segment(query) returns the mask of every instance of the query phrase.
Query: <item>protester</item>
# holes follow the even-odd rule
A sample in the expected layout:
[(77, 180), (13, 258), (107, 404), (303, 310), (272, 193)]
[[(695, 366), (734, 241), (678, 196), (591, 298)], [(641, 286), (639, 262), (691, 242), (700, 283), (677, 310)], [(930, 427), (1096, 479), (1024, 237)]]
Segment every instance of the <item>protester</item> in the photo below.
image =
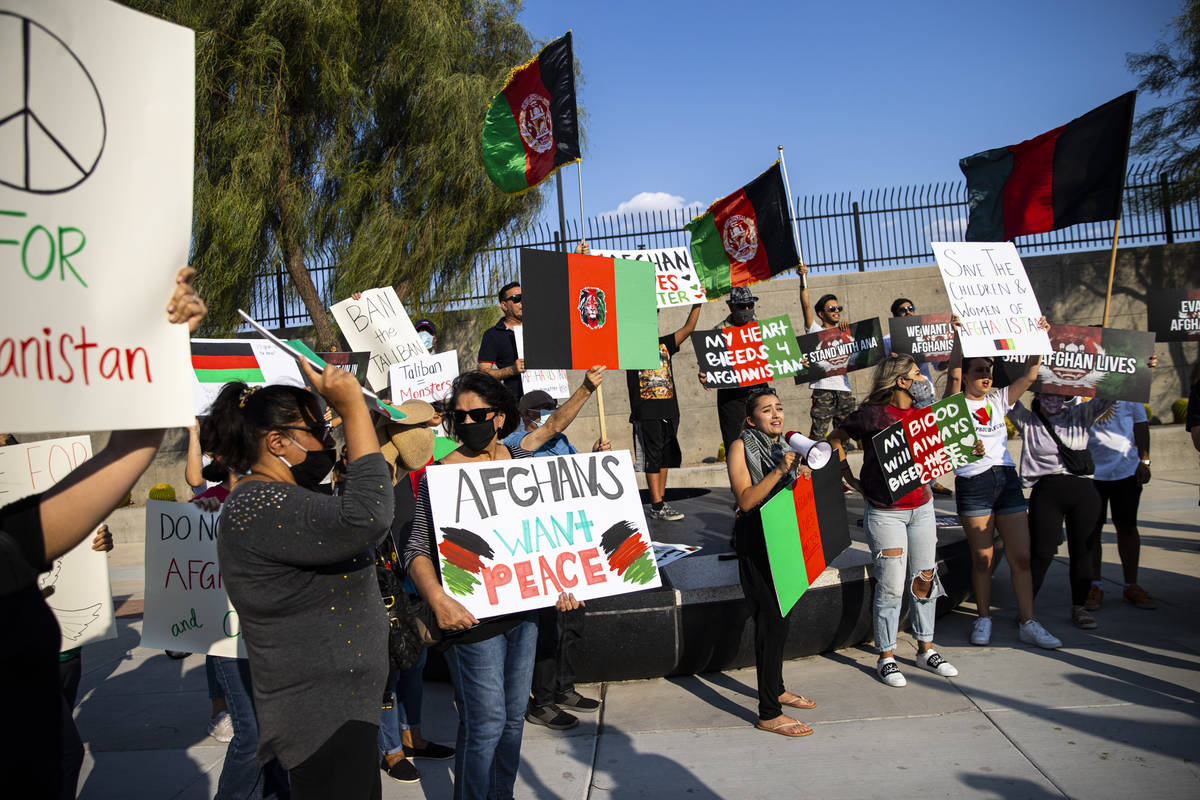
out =
[[(519, 424), (502, 442), (507, 446), (525, 449), (537, 456), (548, 455), (565, 455), (577, 452), (563, 432), (574, 420), (588, 398), (600, 388), (606, 370), (603, 366), (595, 365), (586, 372), (582, 383), (560, 407), (547, 392), (540, 390), (530, 392), (523, 396), (518, 404)], [(592, 451), (611, 450), (611, 445), (607, 440), (598, 440), (593, 444)]]
[(727, 451), (727, 469), (731, 488), (737, 503), (734, 525), (734, 545), (738, 558), (740, 582), (754, 621), (755, 637), (754, 643), (758, 700), (758, 729), (791, 737), (807, 736), (813, 732), (811, 727), (783, 713), (783, 705), (799, 709), (815, 709), (815, 701), (785, 690), (782, 673), (783, 654), (791, 611), (785, 617), (780, 612), (768, 557), (760, 509), (772, 496), (802, 475), (809, 480), (810, 471), (800, 463), (800, 454), (784, 447), (781, 442), (784, 420), (783, 405), (772, 388), (753, 390), (745, 400), (743, 430)]
[(418, 335), (422, 343), (430, 353), (436, 352), (438, 336), (436, 326), (431, 320), (425, 319), (421, 319), (415, 323), (414, 328)]
[[(881, 681), (891, 687), (903, 687), (907, 683), (894, 658), (903, 596), (906, 584), (911, 598), (910, 618), (917, 645), (916, 665), (943, 677), (955, 677), (959, 672), (933, 648), (937, 597), (945, 595), (937, 574), (937, 533), (931, 487), (925, 483), (893, 502), (871, 438), (889, 426), (918, 416), (933, 403), (934, 389), (911, 356), (892, 353), (875, 370), (871, 392), (861, 405), (828, 438), (840, 456), (844, 478), (859, 490), (866, 500), (863, 524), (874, 561), (875, 594), (873, 603), (875, 643), (879, 654), (876, 671)], [(842, 445), (849, 437), (860, 441), (864, 456), (859, 478), (854, 481)]]
[[(722, 441), (727, 453), (731, 445), (740, 435), (745, 417), (745, 406), (747, 398), (752, 391), (767, 387), (766, 382), (745, 387), (717, 388), (717, 409)], [(745, 325), (755, 321), (755, 305), (758, 300), (747, 286), (736, 286), (731, 289), (727, 304), (730, 313), (718, 326), (722, 328)], [(698, 376), (703, 385), (703, 371)]]
[[(1200, 452), (1200, 361), (1194, 365), (1191, 375), (1191, 380), (1185, 424), (1185, 429), (1190, 435), (1191, 441), (1195, 450)], [(1200, 499), (1197, 504), (1200, 505)]]
[(523, 393), (521, 374), (525, 371), (524, 359), (518, 357), (514, 330), (523, 323), (522, 299), (521, 288), (519, 282), (511, 282), (504, 285), (497, 295), (504, 316), (492, 327), (485, 331), (482, 337), (477, 359), (478, 369), (504, 384), (516, 402)]
[[(809, 438), (816, 440), (824, 439), (832, 427), (837, 428), (847, 416), (855, 411), (856, 406), (847, 375), (843, 374), (819, 379), (808, 383), (813, 392)], [(827, 328), (838, 327), (846, 331), (850, 326), (842, 317), (843, 308), (834, 294), (824, 294), (818, 300), (815, 307), (816, 315), (814, 319), (814, 308), (810, 304), (808, 287), (806, 281), (801, 283), (800, 298), (805, 328), (808, 333), (818, 332)], [(801, 276), (807, 275), (807, 266), (802, 264), (797, 268)]]
[(393, 500), (388, 473), (359, 384), (352, 375), (337, 368), (318, 373), (305, 361), (299, 363), (306, 379), (341, 415), (350, 459), (343, 493), (337, 497), (315, 491), (335, 461), (334, 443), (316, 394), (284, 384), (253, 388), (241, 383), (227, 383), (213, 404), (209, 419), (218, 438), (212, 445), (214, 456), (235, 472), (246, 473), (227, 500), (219, 523), (218, 550), (226, 590), (238, 613), (249, 658), (259, 729), (258, 762), (276, 760), (291, 773), (292, 795), (300, 800), (317, 797), (378, 798), (382, 787), (375, 757), (380, 701), (387, 672), (388, 623), (377, 586), (371, 549), (386, 533), (393, 519)]
[(636, 463), (645, 474), (650, 502), (649, 518), (664, 521), (676, 521), (685, 516), (664, 501), (668, 470), (681, 466), (681, 453), (678, 440), (680, 414), (673, 375), (671, 359), (695, 329), (702, 304), (692, 306), (684, 323), (677, 331), (659, 338), (660, 365), (655, 369), (626, 372)]

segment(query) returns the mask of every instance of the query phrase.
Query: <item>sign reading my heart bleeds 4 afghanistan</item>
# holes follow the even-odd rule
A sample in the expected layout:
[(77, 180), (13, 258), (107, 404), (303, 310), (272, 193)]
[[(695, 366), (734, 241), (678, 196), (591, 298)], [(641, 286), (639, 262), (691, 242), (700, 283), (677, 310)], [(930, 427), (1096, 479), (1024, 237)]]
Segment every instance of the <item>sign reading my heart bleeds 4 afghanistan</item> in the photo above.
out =
[(794, 333), (788, 317), (784, 315), (743, 325), (693, 333), (691, 337), (704, 384), (708, 388), (720, 388), (753, 386), (780, 377), (791, 375), (804, 368)]
[(889, 426), (874, 436), (872, 442), (892, 500), (897, 500), (924, 484), (980, 458), (972, 449), (975, 443), (975, 429), (962, 392), (935, 403), (923, 413)]

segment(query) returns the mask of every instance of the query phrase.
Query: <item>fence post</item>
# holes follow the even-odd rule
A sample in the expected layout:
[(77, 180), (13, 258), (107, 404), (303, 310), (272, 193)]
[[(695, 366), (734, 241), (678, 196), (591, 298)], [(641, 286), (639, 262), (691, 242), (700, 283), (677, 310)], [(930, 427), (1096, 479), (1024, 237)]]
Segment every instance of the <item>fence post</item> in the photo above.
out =
[(278, 323), (277, 330), (282, 330), (285, 326), (285, 300), (284, 296), (285, 292), (284, 276), (285, 266), (281, 262), (276, 273), (276, 287), (277, 295)]
[(863, 250), (861, 224), (860, 209), (858, 201), (852, 202), (852, 211), (854, 226), (858, 271), (865, 272), (865, 263)]
[(1169, 181), (1165, 173), (1160, 176), (1160, 198), (1162, 209), (1165, 236), (1167, 244), (1174, 244), (1174, 238), (1172, 212), (1170, 201)]

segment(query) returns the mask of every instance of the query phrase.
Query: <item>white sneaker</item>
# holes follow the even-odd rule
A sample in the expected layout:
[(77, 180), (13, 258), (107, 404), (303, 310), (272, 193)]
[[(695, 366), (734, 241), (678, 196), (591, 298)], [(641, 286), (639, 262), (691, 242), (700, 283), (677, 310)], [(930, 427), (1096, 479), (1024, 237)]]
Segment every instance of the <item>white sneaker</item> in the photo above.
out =
[(894, 658), (887, 658), (877, 663), (877, 672), (880, 680), (890, 687), (905, 687), (907, 682), (900, 670)]
[(1019, 637), (1022, 642), (1035, 645), (1044, 649), (1056, 649), (1062, 646), (1062, 641), (1048, 632), (1037, 620), (1031, 619), (1019, 625)]
[(978, 617), (973, 623), (970, 635), (970, 644), (978, 646), (989, 646), (992, 629), (992, 622), (990, 617)]
[(935, 651), (932, 649), (923, 653), (918, 653), (917, 658), (917, 665), (942, 677), (954, 677), (958, 675), (958, 670)]
[(231, 718), (227, 711), (222, 711), (215, 717), (211, 718), (208, 727), (208, 732), (210, 736), (219, 742), (226, 743), (230, 742), (234, 736), (234, 730)]

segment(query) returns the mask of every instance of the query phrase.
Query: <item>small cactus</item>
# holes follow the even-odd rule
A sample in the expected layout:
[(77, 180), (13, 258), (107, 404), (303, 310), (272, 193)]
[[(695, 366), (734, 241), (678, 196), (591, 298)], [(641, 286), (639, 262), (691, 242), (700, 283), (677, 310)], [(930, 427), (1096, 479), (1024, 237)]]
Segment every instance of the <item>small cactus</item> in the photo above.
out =
[(171, 502), (176, 502), (176, 494), (174, 489), (170, 484), (160, 483), (153, 486), (148, 493), (148, 499)]
[(1180, 398), (1172, 404), (1171, 409), (1174, 423), (1182, 423), (1186, 420), (1188, 409), (1188, 398)]

